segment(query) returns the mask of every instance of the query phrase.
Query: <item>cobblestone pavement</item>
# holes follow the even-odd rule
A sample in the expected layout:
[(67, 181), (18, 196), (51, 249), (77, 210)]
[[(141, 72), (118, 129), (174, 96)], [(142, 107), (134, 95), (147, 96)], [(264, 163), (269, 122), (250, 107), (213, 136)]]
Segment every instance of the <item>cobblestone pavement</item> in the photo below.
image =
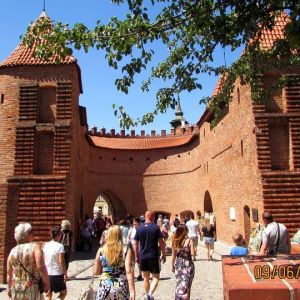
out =
[[(191, 294), (191, 300), (219, 300), (223, 299), (222, 267), (221, 266), (221, 254), (229, 254), (230, 247), (218, 242), (215, 243), (215, 249), (216, 249), (214, 257), (215, 261), (207, 261), (206, 256), (206, 250), (202, 242), (200, 242), (198, 248), (198, 258), (195, 263), (196, 271)], [(75, 300), (79, 297), (81, 289), (88, 286), (91, 281), (93, 259), (92, 257), (94, 253), (90, 253), (90, 257), (86, 257), (87, 253), (80, 253), (78, 259), (70, 263), (70, 267), (68, 272), (69, 276), (76, 275), (67, 282), (68, 292), (67, 300)], [(156, 300), (174, 300), (175, 277), (171, 270), (171, 257), (168, 255), (166, 263), (162, 265), (161, 280), (157, 289), (154, 295)], [(143, 282), (136, 282), (137, 299), (141, 299), (143, 292)], [(0, 300), (8, 300), (6, 290), (0, 294)], [(94, 282), (94, 288), (97, 289), (97, 277)], [(52, 299), (57, 299), (56, 294)], [(78, 274), (82, 269), (84, 271)]]

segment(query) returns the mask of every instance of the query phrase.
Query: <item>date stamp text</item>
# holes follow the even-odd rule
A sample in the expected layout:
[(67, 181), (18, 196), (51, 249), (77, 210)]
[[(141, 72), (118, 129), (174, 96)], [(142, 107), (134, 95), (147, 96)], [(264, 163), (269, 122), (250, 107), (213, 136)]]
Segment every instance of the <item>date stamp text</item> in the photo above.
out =
[(299, 279), (300, 275), (300, 265), (273, 265), (272, 267), (269, 265), (260, 266), (262, 265), (256, 265), (254, 268), (254, 275), (255, 279), (274, 279), (276, 276), (280, 279)]

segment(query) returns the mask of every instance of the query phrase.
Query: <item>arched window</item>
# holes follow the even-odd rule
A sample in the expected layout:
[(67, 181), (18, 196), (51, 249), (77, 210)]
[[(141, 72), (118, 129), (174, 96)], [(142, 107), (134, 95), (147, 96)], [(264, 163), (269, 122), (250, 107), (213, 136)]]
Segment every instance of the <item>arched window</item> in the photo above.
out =
[(251, 232), (250, 223), (250, 210), (249, 206), (245, 205), (247, 206), (244, 206), (243, 210), (244, 216), (244, 231), (245, 237), (244, 235), (246, 243), (248, 244), (250, 237), (250, 230)]
[(211, 197), (209, 192), (207, 191), (206, 190), (204, 197), (204, 211), (208, 213), (212, 213), (213, 211), (213, 209)]

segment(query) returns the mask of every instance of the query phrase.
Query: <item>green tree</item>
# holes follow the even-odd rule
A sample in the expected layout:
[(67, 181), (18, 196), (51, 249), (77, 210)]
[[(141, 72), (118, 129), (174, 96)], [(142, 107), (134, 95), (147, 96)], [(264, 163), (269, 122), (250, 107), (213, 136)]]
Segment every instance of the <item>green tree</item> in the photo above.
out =
[[(121, 19), (114, 17), (105, 25), (99, 20), (92, 30), (83, 24), (79, 23), (72, 26), (58, 22), (54, 24), (47, 18), (31, 27), (24, 38), (24, 42), (31, 46), (35, 43), (36, 47), (36, 54), (41, 58), (46, 59), (56, 54), (59, 59), (72, 53), (72, 49), (84, 49), (87, 53), (90, 47), (105, 51), (108, 65), (116, 69), (120, 69), (122, 74), (115, 82), (117, 89), (125, 93), (135, 82), (135, 76), (151, 65), (151, 61), (155, 54), (153, 45), (158, 41), (169, 51), (166, 59), (151, 67), (151, 75), (142, 84), (141, 88), (143, 92), (148, 92), (154, 79), (166, 81), (166, 87), (158, 89), (156, 96), (156, 106), (154, 110), (135, 120), (130, 117), (122, 107), (114, 106), (115, 114), (121, 116), (121, 126), (128, 128), (139, 123), (143, 125), (153, 121), (154, 117), (159, 113), (163, 113), (170, 107), (174, 108), (178, 98), (183, 91), (192, 91), (201, 88), (202, 73), (218, 75), (223, 75), (224, 82), (222, 91), (217, 95), (203, 99), (199, 102), (208, 103), (217, 118), (220, 106), (228, 104), (235, 79), (240, 76), (244, 84), (251, 83), (254, 101), (262, 101), (268, 96), (260, 91), (259, 74), (271, 68), (288, 68), (300, 63), (300, 0), (291, 1), (269, 0), (246, 1), (232, 0), (111, 0), (116, 5), (123, 5), (128, 12), (125, 18)], [(276, 19), (283, 11), (287, 14), (290, 21), (285, 28), (285, 39), (278, 40), (272, 49), (261, 49), (258, 40), (264, 28), (272, 29)], [(247, 45), (247, 49), (241, 57), (236, 62), (229, 66), (220, 65), (216, 67), (213, 61), (214, 53), (218, 47), (226, 47), (232, 51), (243, 45)], [(155, 4), (162, 8), (156, 15), (149, 13)], [(279, 78), (277, 84), (283, 85), (287, 83), (287, 78)]]

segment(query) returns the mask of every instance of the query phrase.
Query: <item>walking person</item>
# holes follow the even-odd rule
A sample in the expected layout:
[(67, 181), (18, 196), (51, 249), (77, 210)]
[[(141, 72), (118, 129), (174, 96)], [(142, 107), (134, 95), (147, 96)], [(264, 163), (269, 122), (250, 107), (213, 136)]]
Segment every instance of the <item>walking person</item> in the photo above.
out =
[(92, 218), (88, 215), (86, 213), (85, 218), (85, 226), (86, 226), (92, 235), (93, 232), (93, 222)]
[(164, 225), (168, 232), (170, 229), (170, 221), (167, 216), (166, 214), (163, 219), (163, 223)]
[(200, 238), (200, 231), (198, 222), (194, 220), (194, 214), (192, 213), (191, 212), (190, 219), (186, 224), (186, 225), (188, 229), (188, 236), (192, 243), (192, 247), (194, 248), (193, 257), (194, 261), (196, 260), (198, 243), (198, 238)]
[(204, 239), (204, 242), (207, 249), (207, 255), (208, 261), (213, 260), (214, 247), (215, 235), (215, 230), (214, 225), (210, 224), (210, 220), (209, 219), (205, 219), (205, 223), (202, 227), (202, 231)]
[(122, 233), (122, 237), (123, 245), (126, 246), (127, 244), (127, 238), (129, 229), (125, 220), (120, 220), (119, 225)]
[(61, 224), (61, 233), (62, 231), (61, 237), (59, 242), (64, 246), (64, 256), (66, 268), (67, 271), (68, 269), (70, 260), (72, 251), (73, 251), (73, 233), (71, 229), (71, 223), (67, 220), (63, 220)]
[(133, 249), (129, 246), (124, 250), (122, 239), (122, 233), (119, 226), (111, 226), (108, 230), (105, 240), (104, 246), (99, 249), (96, 255), (93, 271), (94, 275), (100, 275), (100, 280), (96, 296), (96, 300), (135, 300), (134, 271)]
[(168, 230), (163, 222), (163, 220), (162, 219), (158, 219), (157, 222), (157, 224), (160, 229), (164, 240), (166, 241), (168, 238), (169, 237)]
[(179, 219), (174, 219), (173, 223), (170, 230), (173, 237), (174, 233), (175, 235), (176, 230), (180, 223)]
[(284, 254), (290, 254), (291, 250), (291, 243), (288, 231), (284, 224), (274, 222), (273, 217), (271, 213), (266, 211), (262, 215), (263, 222), (265, 226), (265, 228), (262, 233), (262, 244), (261, 249), (259, 254), (262, 255), (271, 254), (269, 255)]
[(50, 283), (51, 290), (46, 297), (47, 300), (52, 300), (52, 293), (60, 293), (59, 298), (62, 300), (66, 298), (67, 292), (66, 281), (68, 280), (66, 268), (64, 258), (64, 249), (63, 245), (59, 242), (61, 238), (61, 229), (57, 226), (52, 227), (50, 232), (52, 240), (44, 245), (43, 249), (45, 261), (46, 268), (49, 275)]
[(191, 288), (194, 277), (195, 272), (195, 268), (194, 263), (192, 258), (194, 253), (194, 248), (191, 241), (188, 237), (188, 227), (184, 224), (180, 224), (177, 229), (172, 239), (172, 261), (171, 259), (172, 270), (175, 274), (176, 279), (175, 296), (175, 300), (189, 300), (190, 296)]
[(7, 287), (9, 299), (36, 300), (44, 299), (37, 283), (42, 279), (45, 293), (49, 293), (50, 287), (49, 279), (44, 262), (42, 252), (40, 247), (37, 243), (33, 242), (33, 235), (32, 226), (28, 223), (22, 223), (15, 227), (14, 235), (17, 245), (10, 252), (7, 262)]
[[(136, 231), (139, 227), (141, 223), (139, 217), (135, 217), (133, 221), (133, 225), (129, 230), (127, 240), (128, 245), (131, 245), (132, 249), (134, 249), (134, 246), (136, 242), (134, 239), (135, 235), (136, 235)], [(138, 268), (139, 274), (137, 277), (137, 281), (142, 281), (143, 279), (141, 271), (141, 267), (140, 263), (136, 263), (138, 264)]]
[[(158, 285), (160, 276), (160, 261), (158, 243), (162, 252), (161, 259), (164, 264), (166, 260), (165, 243), (162, 234), (158, 226), (153, 223), (155, 217), (154, 212), (148, 210), (145, 214), (145, 222), (138, 228), (134, 239), (136, 242), (134, 246), (136, 261), (141, 263), (141, 269), (143, 274), (144, 282), (144, 288), (146, 293), (143, 299), (154, 300), (153, 295)], [(152, 280), (150, 285), (150, 274), (152, 274)]]
[(105, 238), (107, 234), (109, 229), (112, 225), (110, 222), (107, 222), (106, 225), (106, 230), (104, 231), (103, 232), (101, 236), (101, 240), (100, 238), (99, 244), (100, 246), (104, 246), (105, 240)]
[(88, 251), (91, 251), (92, 249), (92, 235), (89, 229), (87, 224), (86, 223), (84, 230), (82, 230), (81, 235), (81, 239), (82, 243), (81, 247), (84, 252), (85, 250), (85, 245), (89, 246), (88, 247)]
[(102, 214), (102, 210), (100, 210), (96, 215), (96, 217), (93, 222), (93, 226), (94, 234), (96, 237), (100, 239), (103, 232), (105, 230), (106, 224)]

